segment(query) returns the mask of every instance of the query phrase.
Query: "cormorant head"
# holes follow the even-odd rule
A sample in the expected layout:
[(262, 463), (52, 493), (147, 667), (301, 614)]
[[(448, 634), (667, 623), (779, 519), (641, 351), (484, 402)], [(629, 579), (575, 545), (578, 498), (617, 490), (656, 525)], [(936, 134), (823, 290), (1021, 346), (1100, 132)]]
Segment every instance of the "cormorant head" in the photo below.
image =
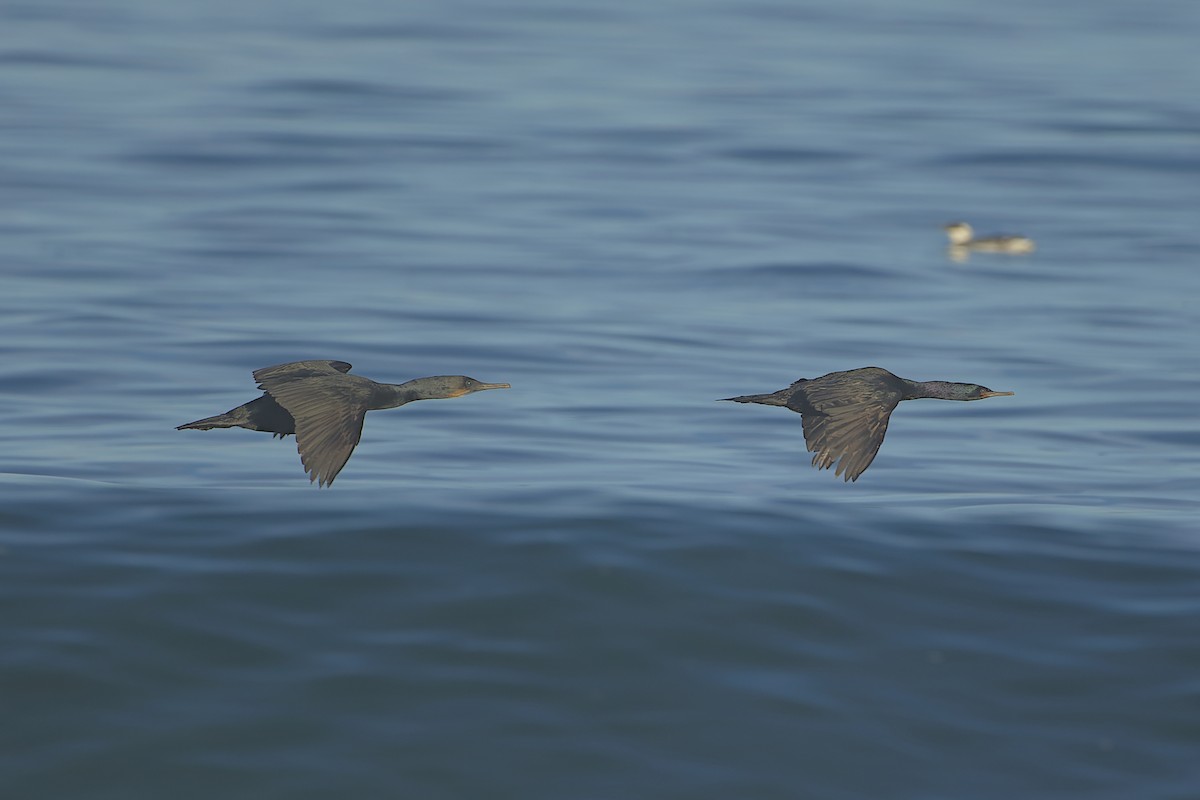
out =
[(447, 398), (453, 398), (480, 391), (491, 389), (502, 389), (511, 388), (509, 383), (485, 383), (469, 377), (460, 375), (456, 376), (437, 376), (429, 378), (421, 379), (425, 385), (421, 387), (430, 397)]
[(912, 384), (915, 390), (904, 399), (928, 398), (948, 400), (965, 401), (977, 400), (995, 396), (1004, 396), (1013, 395), (1013, 392), (997, 392), (976, 384), (940, 381), (930, 381)]
[(963, 400), (974, 400), (983, 399), (996, 396), (1013, 396), (1015, 393), (1011, 391), (994, 391), (982, 386), (974, 384), (954, 384), (960, 388), (960, 396), (953, 398)]

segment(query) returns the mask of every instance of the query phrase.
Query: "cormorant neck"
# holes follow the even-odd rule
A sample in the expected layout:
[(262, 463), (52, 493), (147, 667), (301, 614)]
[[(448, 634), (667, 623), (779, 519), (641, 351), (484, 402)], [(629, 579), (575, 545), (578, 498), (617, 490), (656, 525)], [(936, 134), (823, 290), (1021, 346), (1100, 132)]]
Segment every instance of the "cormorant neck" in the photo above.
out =
[(419, 383), (419, 379), (401, 384), (393, 384), (377, 383), (368, 406), (368, 410), (378, 410), (395, 408), (417, 400), (426, 399), (429, 395), (421, 393), (420, 388), (413, 385)]
[(902, 400), (919, 399), (939, 399), (950, 400), (963, 399), (955, 387), (961, 387), (965, 384), (951, 382), (935, 381), (920, 382), (905, 380), (906, 388)]

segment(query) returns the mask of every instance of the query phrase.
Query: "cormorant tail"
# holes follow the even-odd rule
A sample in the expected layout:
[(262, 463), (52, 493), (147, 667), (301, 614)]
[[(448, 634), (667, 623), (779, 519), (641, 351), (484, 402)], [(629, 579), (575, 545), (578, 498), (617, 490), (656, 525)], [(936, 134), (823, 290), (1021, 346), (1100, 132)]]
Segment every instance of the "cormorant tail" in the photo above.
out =
[(777, 406), (787, 406), (787, 401), (786, 397), (780, 397), (781, 393), (776, 393), (766, 394), (750, 395), (727, 398), (723, 398), (722, 401), (732, 401), (742, 403), (754, 403)]
[(208, 430), (216, 428), (226, 428), (237, 427), (246, 421), (244, 417), (239, 418), (229, 413), (219, 415), (213, 416), (177, 426), (176, 430), (192, 429), (203, 430)]

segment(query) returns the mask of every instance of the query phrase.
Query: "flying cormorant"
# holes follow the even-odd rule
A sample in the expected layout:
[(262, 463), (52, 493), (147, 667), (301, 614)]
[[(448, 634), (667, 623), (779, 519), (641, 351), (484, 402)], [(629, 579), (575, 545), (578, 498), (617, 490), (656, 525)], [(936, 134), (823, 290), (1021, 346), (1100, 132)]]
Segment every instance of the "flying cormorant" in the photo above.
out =
[(879, 367), (867, 367), (841, 372), (833, 372), (814, 379), (800, 379), (787, 388), (774, 393), (724, 398), (735, 402), (782, 406), (801, 414), (804, 436), (808, 450), (814, 453), (812, 465), (820, 469), (830, 468), (838, 461), (835, 475), (844, 475), (844, 481), (854, 481), (868, 468), (882, 444), (891, 413), (901, 401), (924, 398), (967, 401), (1015, 394), (1011, 392), (997, 392), (978, 385), (940, 381), (918, 382), (903, 379)]
[(301, 461), (312, 482), (322, 486), (330, 485), (348, 460), (360, 439), (366, 411), (394, 408), (417, 400), (450, 398), (488, 389), (511, 388), (508, 383), (483, 383), (465, 376), (439, 376), (420, 378), (401, 384), (382, 384), (360, 376), (347, 374), (352, 367), (349, 363), (331, 360), (312, 360), (282, 364), (253, 371), (253, 376), (264, 395), (225, 413), (178, 426), (178, 430), (240, 427), (273, 433), (279, 437), (295, 434)]

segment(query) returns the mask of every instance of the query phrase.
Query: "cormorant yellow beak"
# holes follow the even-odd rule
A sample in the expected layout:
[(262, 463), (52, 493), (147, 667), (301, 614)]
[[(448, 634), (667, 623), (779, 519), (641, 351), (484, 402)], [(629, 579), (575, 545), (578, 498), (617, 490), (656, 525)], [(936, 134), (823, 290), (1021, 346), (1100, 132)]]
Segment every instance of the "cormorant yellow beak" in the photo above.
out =
[(1015, 395), (1015, 392), (1009, 391), (992, 391), (988, 390), (981, 393), (981, 399), (998, 396), (1011, 396)]

